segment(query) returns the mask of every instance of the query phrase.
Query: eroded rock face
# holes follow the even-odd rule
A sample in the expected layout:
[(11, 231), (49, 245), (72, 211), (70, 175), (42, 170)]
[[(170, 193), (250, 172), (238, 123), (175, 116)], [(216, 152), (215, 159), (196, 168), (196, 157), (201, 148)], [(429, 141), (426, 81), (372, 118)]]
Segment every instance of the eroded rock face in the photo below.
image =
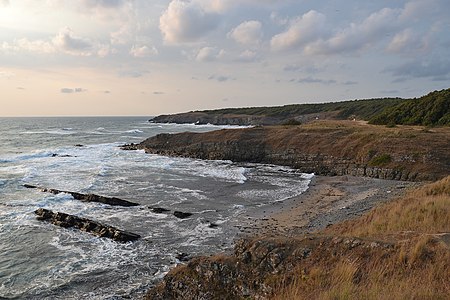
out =
[(109, 197), (101, 196), (93, 194), (84, 194), (76, 192), (65, 191), (54, 189), (44, 188), (33, 185), (28, 184), (24, 184), (24, 187), (31, 189), (37, 189), (43, 192), (46, 192), (54, 194), (66, 193), (71, 195), (74, 199), (87, 202), (96, 202), (110, 205), (115, 206), (122, 206), (126, 207), (137, 206), (140, 204), (114, 197)]
[(119, 242), (127, 242), (134, 241), (140, 238), (140, 235), (118, 229), (114, 227), (106, 225), (101, 224), (92, 220), (75, 216), (60, 212), (55, 212), (42, 208), (40, 208), (34, 212), (37, 216), (37, 220), (46, 221), (58, 226), (66, 228), (76, 228), (86, 232), (88, 232), (100, 237), (104, 237), (112, 239)]
[(167, 274), (161, 283), (149, 291), (145, 299), (159, 300), (176, 299), (190, 300), (197, 299), (270, 299), (278, 285), (283, 282), (288, 283), (298, 277), (298, 266), (302, 265), (307, 270), (323, 260), (328, 260), (332, 257), (341, 258), (350, 257), (363, 259), (368, 256), (373, 255), (381, 257), (388, 257), (393, 251), (393, 245), (385, 243), (379, 243), (375, 245), (372, 241), (350, 238), (311, 237), (294, 240), (268, 238), (256, 239), (242, 239), (236, 243), (234, 253), (230, 255), (221, 255), (213, 257), (199, 257), (192, 259), (185, 265), (181, 265)]
[[(225, 130), (203, 133), (161, 134), (148, 139), (137, 145), (126, 145), (125, 150), (144, 149), (146, 153), (214, 160), (229, 160), (237, 162), (263, 163), (290, 166), (303, 172), (329, 176), (340, 175), (364, 176), (374, 178), (415, 181), (440, 179), (448, 173), (450, 158), (448, 147), (450, 139), (447, 131), (429, 133), (411, 129), (399, 132), (384, 128), (345, 126), (329, 128), (325, 126), (317, 128), (289, 127), (258, 127), (245, 129)], [(386, 161), (376, 160), (377, 157), (386, 157)]]

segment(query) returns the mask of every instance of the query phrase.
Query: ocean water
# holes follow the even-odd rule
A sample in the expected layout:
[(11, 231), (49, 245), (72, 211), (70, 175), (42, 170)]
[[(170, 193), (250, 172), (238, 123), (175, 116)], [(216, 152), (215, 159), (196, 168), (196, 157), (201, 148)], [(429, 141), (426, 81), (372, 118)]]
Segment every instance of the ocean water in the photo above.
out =
[[(299, 173), (286, 167), (252, 164), (238, 164), (227, 161), (204, 161), (185, 158), (173, 158), (146, 154), (142, 151), (123, 151), (118, 146), (127, 143), (136, 143), (156, 134), (189, 131), (201, 132), (220, 129), (225, 127), (205, 125), (152, 124), (144, 117), (97, 118), (0, 118), (0, 299), (137, 299), (179, 262), (176, 257), (180, 252), (192, 255), (206, 255), (230, 249), (239, 232), (236, 226), (239, 218), (255, 208), (267, 206), (299, 194), (306, 190), (312, 175)], [(119, 243), (73, 229), (65, 229), (37, 220), (33, 212), (40, 207), (85, 217), (142, 235), (142, 239), (132, 243)], [(97, 203), (86, 203), (75, 200), (68, 194), (54, 195), (24, 188), (25, 183), (56, 189), (117, 197), (142, 204), (136, 207), (113, 207)], [(156, 214), (149, 210), (153, 206), (193, 213), (189, 219), (178, 219), (170, 214)], [(220, 226), (209, 229), (210, 222)]]

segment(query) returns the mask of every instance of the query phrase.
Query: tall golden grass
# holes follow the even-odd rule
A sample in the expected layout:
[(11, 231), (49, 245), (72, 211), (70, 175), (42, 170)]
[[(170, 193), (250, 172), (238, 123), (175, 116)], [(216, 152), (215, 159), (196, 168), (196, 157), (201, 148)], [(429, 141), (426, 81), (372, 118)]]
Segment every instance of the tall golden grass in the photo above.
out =
[(450, 299), (450, 175), (438, 182), (421, 187), (408, 193), (405, 197), (379, 207), (358, 219), (333, 226), (323, 233), (331, 235), (357, 236), (366, 239), (390, 242), (393, 246), (392, 251), (373, 250), (356, 254), (332, 257), (323, 257), (309, 265), (298, 266), (293, 280), (286, 284), (281, 284), (275, 294), (274, 300), (301, 299), (441, 299)]

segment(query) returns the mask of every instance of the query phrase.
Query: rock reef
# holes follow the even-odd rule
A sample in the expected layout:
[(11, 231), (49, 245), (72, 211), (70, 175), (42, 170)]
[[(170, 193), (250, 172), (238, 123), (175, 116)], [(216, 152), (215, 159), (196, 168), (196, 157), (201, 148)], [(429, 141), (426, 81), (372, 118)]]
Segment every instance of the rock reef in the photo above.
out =
[(97, 236), (109, 238), (119, 242), (127, 242), (134, 241), (140, 238), (140, 235), (118, 229), (112, 226), (104, 225), (89, 219), (75, 216), (60, 212), (55, 212), (42, 208), (40, 208), (34, 212), (37, 216), (37, 220), (46, 221), (58, 226), (66, 228), (76, 228), (86, 232), (91, 233)]
[(122, 206), (126, 207), (137, 206), (140, 204), (114, 197), (109, 197), (101, 196), (94, 194), (85, 194), (76, 192), (66, 191), (59, 190), (55, 189), (44, 188), (29, 184), (24, 184), (25, 188), (33, 189), (37, 189), (43, 192), (46, 192), (54, 194), (66, 193), (71, 195), (74, 199), (87, 202), (96, 202), (106, 204), (113, 206)]

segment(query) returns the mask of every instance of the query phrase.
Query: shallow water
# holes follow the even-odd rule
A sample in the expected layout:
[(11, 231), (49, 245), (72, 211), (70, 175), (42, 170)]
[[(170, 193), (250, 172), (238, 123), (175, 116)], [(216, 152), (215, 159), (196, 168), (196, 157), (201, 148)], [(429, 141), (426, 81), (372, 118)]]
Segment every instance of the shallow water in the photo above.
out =
[[(237, 234), (236, 219), (254, 207), (267, 205), (299, 194), (306, 189), (311, 176), (283, 167), (252, 164), (246, 165), (222, 161), (205, 161), (183, 158), (172, 158), (146, 154), (142, 151), (122, 151), (118, 146), (126, 143), (137, 142), (162, 132), (203, 131), (215, 130), (223, 127), (148, 123), (146, 118), (0, 118), (0, 297), (19, 299), (120, 299), (124, 296), (138, 297), (177, 263), (176, 255), (183, 252), (193, 255), (207, 254), (229, 249)], [(37, 221), (33, 212), (40, 207), (77, 215), (140, 234), (143, 238), (136, 242), (123, 244), (75, 230), (61, 228)], [(119, 197), (142, 204), (137, 207), (124, 208), (77, 201), (67, 194), (54, 195), (23, 188), (24, 183), (63, 190)], [(154, 206), (194, 213), (191, 218), (181, 220), (170, 214), (153, 214), (148, 206)], [(216, 228), (208, 228), (211, 222), (220, 225)]]

